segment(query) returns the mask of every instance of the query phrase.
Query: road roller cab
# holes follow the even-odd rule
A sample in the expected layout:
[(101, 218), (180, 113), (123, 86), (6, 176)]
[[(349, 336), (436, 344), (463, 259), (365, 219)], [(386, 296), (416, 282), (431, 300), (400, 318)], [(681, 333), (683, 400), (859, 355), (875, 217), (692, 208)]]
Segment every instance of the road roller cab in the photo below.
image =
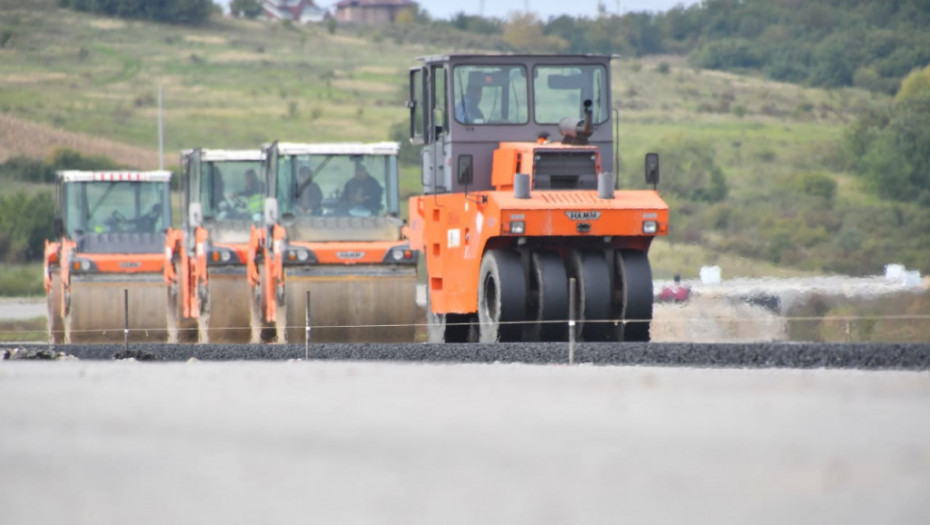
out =
[(168, 232), (165, 253), (165, 281), (168, 287), (168, 299), (170, 306), (172, 339), (191, 340), (195, 338), (200, 342), (246, 342), (259, 340), (250, 327), (250, 317), (247, 307), (250, 289), (246, 277), (246, 263), (251, 227), (262, 222), (265, 196), (261, 178), (263, 158), (262, 150), (231, 150), (199, 148), (182, 152), (184, 225)]
[(126, 172), (61, 171), (57, 175), (55, 231), (56, 240), (45, 244), (45, 285), (48, 297), (50, 341), (56, 342), (123, 340), (126, 312), (123, 289), (128, 290), (128, 314), (132, 340), (164, 341), (166, 334), (166, 312), (162, 281), (166, 232), (171, 225), (170, 197), (169, 188), (171, 175), (168, 171)]
[(262, 310), (262, 328), (274, 328), (277, 341), (304, 341), (308, 291), (310, 295), (310, 322), (313, 327), (313, 341), (413, 341), (417, 318), (415, 301), (417, 254), (410, 249), (399, 214), (397, 157), (399, 145), (393, 142), (321, 144), (274, 143), (265, 147), (264, 181), (267, 196), (263, 228), (254, 228), (249, 261), (249, 278), (256, 292), (256, 307)]
[(568, 338), (570, 279), (575, 279), (576, 334), (589, 341), (648, 340), (652, 309), (652, 279), (647, 253), (653, 237), (667, 233), (668, 207), (658, 194), (658, 154), (647, 154), (646, 181), (652, 188), (641, 190), (616, 190), (613, 167), (615, 152), (610, 83), (610, 57), (590, 55), (449, 55), (422, 58), (423, 64), (410, 70), (410, 139), (422, 147), (422, 182), (425, 195), (410, 198), (410, 246), (426, 255), (429, 338), (433, 341), (556, 341)]

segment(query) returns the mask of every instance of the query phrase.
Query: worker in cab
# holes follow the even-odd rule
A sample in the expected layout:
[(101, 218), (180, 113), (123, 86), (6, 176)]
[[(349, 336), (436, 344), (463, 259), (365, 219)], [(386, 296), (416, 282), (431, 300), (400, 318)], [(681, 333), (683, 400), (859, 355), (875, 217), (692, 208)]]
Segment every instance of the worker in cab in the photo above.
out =
[(482, 96), (482, 89), (481, 85), (469, 83), (464, 94), (455, 106), (455, 117), (459, 122), (467, 124), (484, 123), (484, 116), (479, 107)]
[(353, 215), (375, 215), (379, 213), (382, 206), (383, 189), (361, 162), (355, 162), (355, 175), (345, 183), (341, 197), (345, 208)]
[(304, 214), (313, 215), (318, 215), (323, 198), (322, 192), (318, 184), (314, 183), (311, 170), (307, 165), (300, 168), (298, 175), (298, 183), (295, 195), (296, 205)]
[(254, 217), (256, 214), (260, 215), (263, 211), (263, 206), (264, 198), (262, 185), (254, 169), (248, 169), (245, 174), (246, 185), (243, 189), (233, 194), (232, 199), (238, 203), (244, 203), (248, 213)]

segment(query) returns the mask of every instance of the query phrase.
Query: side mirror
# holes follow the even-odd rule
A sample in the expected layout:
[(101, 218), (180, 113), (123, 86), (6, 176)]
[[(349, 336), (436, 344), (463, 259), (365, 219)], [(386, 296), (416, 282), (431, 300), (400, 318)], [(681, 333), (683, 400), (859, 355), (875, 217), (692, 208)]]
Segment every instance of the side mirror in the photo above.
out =
[(64, 228), (63, 221), (60, 217), (56, 217), (53, 224), (54, 230), (54, 234), (56, 238), (62, 238), (64, 235)]
[(203, 220), (201, 203), (197, 202), (193, 202), (189, 204), (188, 213), (188, 224), (191, 229), (196, 228), (201, 226)]
[(466, 186), (473, 183), (473, 156), (469, 154), (465, 155), (459, 155), (457, 165), (457, 184)]
[(659, 158), (659, 153), (647, 153), (645, 159), (645, 180), (647, 184), (651, 184), (656, 187), (660, 179)]

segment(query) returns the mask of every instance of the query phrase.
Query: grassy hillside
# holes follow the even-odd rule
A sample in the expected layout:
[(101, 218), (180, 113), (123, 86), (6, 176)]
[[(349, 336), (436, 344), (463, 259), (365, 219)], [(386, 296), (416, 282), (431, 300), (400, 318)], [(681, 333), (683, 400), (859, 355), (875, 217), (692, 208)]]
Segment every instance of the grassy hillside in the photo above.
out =
[[(301, 27), (217, 18), (205, 27), (179, 27), (95, 17), (52, 7), (9, 7), (20, 2), (0, 2), (0, 34), (9, 35), (0, 49), (0, 118), (16, 129), (0, 150), (0, 161), (13, 154), (47, 155), (57, 145), (77, 145), (87, 154), (104, 154), (138, 168), (152, 168), (157, 160), (157, 90), (163, 86), (167, 166), (176, 165), (178, 150), (194, 146), (248, 148), (276, 139), (292, 141), (383, 140), (390, 138), (390, 126), (406, 120), (406, 73), (420, 55), (473, 50), (457, 47), (459, 41), (474, 45), (477, 39), (437, 33), (435, 46), (405, 43), (404, 31), (338, 27), (333, 35), (323, 26)], [(642, 157), (649, 150), (663, 154), (663, 190), (687, 185), (694, 175), (688, 155), (703, 154), (725, 177), (728, 194), (717, 202), (693, 201), (673, 191), (664, 191), (673, 209), (672, 238), (662, 241), (653, 262), (657, 277), (695, 276), (701, 264), (721, 264), (725, 276), (794, 273), (833, 271), (876, 274), (888, 262), (901, 262), (930, 273), (930, 247), (913, 246), (911, 228), (921, 227), (915, 209), (883, 202), (862, 191), (858, 180), (842, 171), (840, 138), (859, 112), (888, 100), (854, 88), (824, 91), (747, 76), (692, 68), (680, 57), (617, 60), (614, 70), (614, 98), (621, 115), (621, 185), (642, 188)], [(835, 195), (828, 199), (805, 194), (805, 184), (819, 176), (836, 182)], [(405, 166), (403, 191), (419, 192), (417, 167)], [(901, 225), (889, 232), (887, 224)]]

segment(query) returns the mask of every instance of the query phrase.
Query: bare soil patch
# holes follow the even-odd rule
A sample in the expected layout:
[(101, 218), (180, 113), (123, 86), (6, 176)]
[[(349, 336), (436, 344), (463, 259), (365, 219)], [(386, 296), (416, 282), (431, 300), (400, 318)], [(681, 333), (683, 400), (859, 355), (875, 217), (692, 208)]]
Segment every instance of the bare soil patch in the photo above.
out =
[(138, 169), (155, 169), (158, 165), (158, 152), (105, 139), (67, 131), (46, 125), (28, 121), (8, 115), (0, 115), (0, 163), (13, 156), (24, 155), (43, 159), (59, 148), (70, 148), (84, 154), (104, 155), (125, 166)]

